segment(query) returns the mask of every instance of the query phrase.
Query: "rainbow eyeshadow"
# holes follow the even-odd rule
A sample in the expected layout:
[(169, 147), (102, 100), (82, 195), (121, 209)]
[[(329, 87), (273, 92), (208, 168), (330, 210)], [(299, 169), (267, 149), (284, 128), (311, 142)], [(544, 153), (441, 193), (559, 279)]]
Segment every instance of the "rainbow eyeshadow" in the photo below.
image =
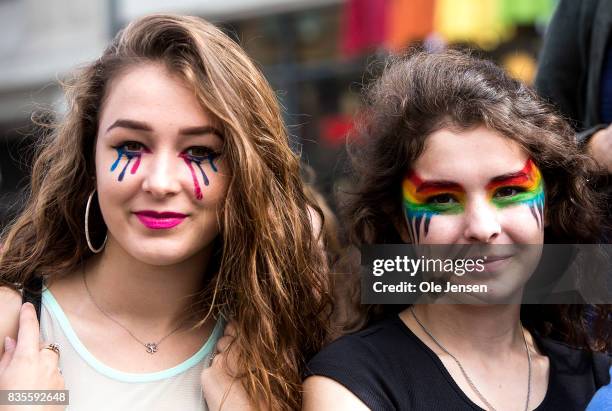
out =
[[(465, 190), (458, 184), (453, 182), (441, 181), (436, 181), (424, 182), (414, 171), (410, 171), (406, 176), (402, 183), (403, 193), (403, 202), (405, 211), (408, 221), (409, 231), (413, 242), (418, 243), (421, 231), (421, 225), (423, 225), (423, 231), (425, 236), (427, 236), (431, 220), (433, 216), (443, 214), (458, 214), (463, 212), (465, 201)], [(439, 203), (434, 200), (441, 196), (449, 196), (456, 201)]]
[[(523, 169), (518, 172), (495, 178), (488, 184), (486, 188), (492, 203), (499, 208), (502, 208), (517, 205), (527, 205), (537, 222), (538, 227), (542, 227), (543, 223), (545, 197), (544, 182), (542, 177), (540, 171), (532, 160), (528, 159)], [(502, 188), (514, 189), (515, 194), (500, 197), (496, 196)]]
[(145, 149), (143, 152), (133, 152), (125, 150), (124, 146), (114, 148), (117, 152), (117, 158), (111, 166), (110, 171), (114, 172), (118, 166), (122, 158), (125, 156), (128, 159), (118, 177), (118, 181), (123, 181), (127, 169), (134, 158), (136, 159), (134, 163), (131, 168), (130, 173), (135, 174), (140, 166), (142, 153), (150, 153), (150, 151)]
[[(462, 186), (457, 183), (448, 181), (423, 181), (414, 171), (410, 171), (404, 179), (402, 185), (404, 210), (407, 218), (409, 232), (413, 242), (418, 243), (422, 233), (427, 237), (432, 216), (440, 215), (450, 215), (463, 213), (465, 206), (465, 192)], [(486, 188), (490, 202), (498, 208), (503, 208), (518, 205), (525, 205), (529, 208), (539, 227), (543, 227), (545, 197), (544, 182), (539, 170), (532, 160), (528, 159), (524, 167), (520, 171), (493, 178)], [(503, 195), (505, 189), (511, 190), (510, 195)]]
[(193, 166), (195, 163), (201, 174), (203, 179), (204, 185), (208, 186), (210, 183), (208, 178), (204, 170), (201, 165), (203, 161), (208, 160), (211, 167), (214, 172), (219, 171), (214, 163), (215, 155), (210, 153), (204, 158), (197, 157), (184, 153), (182, 153), (178, 156), (182, 158), (189, 168), (191, 173), (194, 186), (194, 191), (195, 197), (200, 201), (203, 197), (202, 192), (196, 173)]

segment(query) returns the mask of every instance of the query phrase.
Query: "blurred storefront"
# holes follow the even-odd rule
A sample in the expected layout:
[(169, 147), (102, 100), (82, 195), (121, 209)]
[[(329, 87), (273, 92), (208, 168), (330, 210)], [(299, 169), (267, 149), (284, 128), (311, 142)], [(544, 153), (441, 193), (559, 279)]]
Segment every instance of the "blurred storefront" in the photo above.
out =
[(14, 203), (27, 178), (27, 157), (22, 157), (23, 147), (30, 143), (23, 131), (34, 108), (48, 106), (61, 113), (61, 94), (57, 82), (76, 65), (97, 56), (114, 33), (134, 17), (153, 12), (171, 12), (198, 15), (220, 24), (249, 54), (259, 65), (275, 89), (283, 106), (293, 147), (316, 172), (317, 187), (327, 195), (333, 191), (343, 167), (340, 154), (354, 117), (359, 111), (361, 86), (380, 71), (385, 57), (392, 53), (400, 53), (412, 46), (433, 50), (441, 47), (454, 46), (477, 48), (482, 55), (503, 64), (512, 74), (528, 83), (532, 81), (544, 27), (555, 6), (555, 0), (195, 0), (147, 0), (97, 0), (85, 2), (74, 0), (1, 0), (0, 5), (0, 23), (4, 28), (4, 35), (0, 42), (0, 192), (0, 226), (8, 214), (7, 207)]

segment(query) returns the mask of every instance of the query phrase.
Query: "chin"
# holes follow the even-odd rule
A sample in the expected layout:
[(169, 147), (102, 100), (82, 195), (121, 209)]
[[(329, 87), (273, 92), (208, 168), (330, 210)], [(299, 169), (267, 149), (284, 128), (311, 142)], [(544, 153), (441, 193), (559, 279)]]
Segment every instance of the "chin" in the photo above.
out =
[(149, 239), (140, 242), (133, 247), (127, 246), (126, 252), (139, 261), (146, 264), (157, 266), (169, 266), (183, 262), (194, 256), (198, 251), (185, 246), (184, 241), (161, 240), (157, 239), (153, 240)]
[(166, 254), (152, 253), (149, 252), (145, 253), (138, 253), (138, 255), (133, 255), (136, 259), (143, 263), (154, 266), (172, 266), (184, 261), (189, 258), (175, 255), (177, 254), (172, 254), (164, 253)]
[[(457, 294), (450, 293), (447, 297), (452, 303), (473, 304), (517, 304), (521, 302), (523, 289), (531, 274), (528, 268), (515, 263), (494, 272), (475, 272), (471, 275), (467, 275), (460, 277), (451, 277), (450, 282), (458, 287)], [(475, 289), (474, 293), (470, 288)]]

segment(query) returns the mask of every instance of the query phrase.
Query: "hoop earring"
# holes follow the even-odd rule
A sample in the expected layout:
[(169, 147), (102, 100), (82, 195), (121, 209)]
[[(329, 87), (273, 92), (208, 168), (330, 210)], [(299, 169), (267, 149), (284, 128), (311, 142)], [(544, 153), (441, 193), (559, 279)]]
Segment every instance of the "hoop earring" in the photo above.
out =
[(107, 239), (107, 234), (105, 237), (103, 244), (97, 249), (93, 247), (90, 237), (89, 232), (89, 211), (92, 199), (97, 189), (94, 189), (89, 196), (87, 201), (85, 213), (85, 233), (87, 245), (88, 247), (93, 253), (97, 254), (101, 252), (105, 246)]

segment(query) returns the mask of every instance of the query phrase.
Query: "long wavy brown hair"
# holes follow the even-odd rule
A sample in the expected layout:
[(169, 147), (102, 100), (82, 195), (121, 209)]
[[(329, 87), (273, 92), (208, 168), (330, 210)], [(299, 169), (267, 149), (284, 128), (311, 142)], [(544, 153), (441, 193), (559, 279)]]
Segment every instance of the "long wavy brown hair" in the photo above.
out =
[(0, 284), (17, 288), (42, 275), (48, 282), (64, 273), (73, 271), (91, 255), (84, 234), (84, 219), (87, 196), (95, 187), (94, 149), (101, 106), (110, 82), (122, 70), (141, 63), (160, 63), (191, 85), (201, 104), (222, 126), (225, 139), (223, 155), (230, 165), (232, 174), (223, 210), (220, 216), (221, 233), (217, 243), (215, 271), (208, 269), (208, 280), (197, 297), (196, 311), (202, 323), (209, 315), (226, 317), (237, 322), (238, 335), (236, 341), (242, 383), (254, 403), (267, 409), (286, 410), (299, 408), (301, 401), (301, 375), (306, 361), (319, 350), (325, 336), (330, 303), (326, 261), (312, 226), (310, 212), (320, 209), (305, 194), (300, 175), (299, 158), (291, 151), (276, 95), (255, 65), (238, 45), (215, 26), (198, 18), (172, 15), (151, 15), (136, 20), (120, 32), (98, 60), (84, 67), (65, 83), (68, 110), (42, 140), (33, 168), (29, 196), (24, 210), (2, 236), (3, 245), (0, 263)]
[[(397, 227), (404, 224), (401, 183), (406, 171), (423, 152), (426, 139), (434, 131), (447, 127), (463, 130), (482, 125), (503, 135), (520, 145), (539, 167), (546, 183), (546, 216), (548, 225), (545, 235), (546, 243), (597, 243), (603, 226), (602, 200), (589, 183), (589, 178), (596, 174), (597, 166), (577, 146), (572, 128), (531, 90), (523, 84), (511, 78), (500, 68), (491, 62), (473, 57), (466, 53), (451, 50), (435, 54), (415, 51), (405, 56), (390, 59), (381, 76), (364, 90), (366, 115), (361, 116), (349, 149), (353, 181), (352, 189), (342, 199), (343, 214), (351, 244), (358, 246), (366, 244), (402, 243)], [(522, 319), (526, 327), (546, 335), (552, 335), (574, 345), (599, 350), (612, 350), (611, 306), (564, 305), (523, 305)], [(354, 329), (404, 307), (375, 305), (358, 307), (359, 314), (348, 321), (347, 327)], [(358, 286), (353, 285), (350, 299), (357, 302), (359, 294)]]

